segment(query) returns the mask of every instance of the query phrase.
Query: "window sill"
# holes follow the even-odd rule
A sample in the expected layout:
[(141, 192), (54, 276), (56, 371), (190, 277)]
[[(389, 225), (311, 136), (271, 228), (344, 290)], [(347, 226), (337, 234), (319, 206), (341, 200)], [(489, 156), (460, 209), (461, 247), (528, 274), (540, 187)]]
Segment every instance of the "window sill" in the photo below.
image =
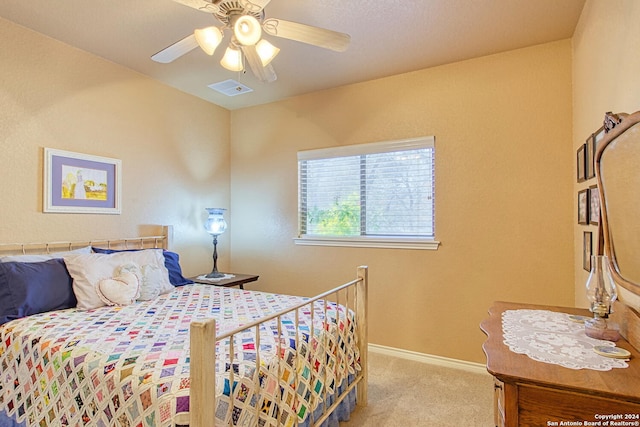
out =
[(401, 249), (437, 250), (441, 242), (432, 239), (400, 238), (366, 237), (350, 237), (346, 238), (330, 237), (320, 237), (316, 236), (312, 237), (304, 236), (306, 237), (293, 238), (295, 245), (322, 246), (349, 247), (374, 248)]

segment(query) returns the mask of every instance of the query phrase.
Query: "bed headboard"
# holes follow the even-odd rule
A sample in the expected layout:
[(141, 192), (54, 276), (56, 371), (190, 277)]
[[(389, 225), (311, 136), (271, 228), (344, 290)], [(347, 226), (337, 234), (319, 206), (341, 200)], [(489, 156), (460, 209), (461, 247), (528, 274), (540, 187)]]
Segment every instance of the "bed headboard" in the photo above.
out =
[(169, 225), (161, 226), (161, 234), (155, 235), (135, 237), (82, 240), (78, 240), (47, 242), (7, 243), (0, 243), (0, 256), (6, 255), (27, 254), (38, 254), (68, 251), (87, 246), (94, 246), (103, 248), (123, 250), (124, 249), (171, 249), (173, 242), (173, 227)]

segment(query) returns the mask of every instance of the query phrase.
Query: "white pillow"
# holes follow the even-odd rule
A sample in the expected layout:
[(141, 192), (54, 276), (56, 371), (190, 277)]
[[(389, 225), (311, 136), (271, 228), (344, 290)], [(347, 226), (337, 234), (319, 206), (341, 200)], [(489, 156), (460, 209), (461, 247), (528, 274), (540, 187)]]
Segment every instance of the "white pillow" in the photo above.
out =
[(65, 256), (64, 261), (73, 280), (73, 290), (78, 302), (77, 309), (92, 309), (106, 305), (95, 290), (99, 282), (104, 279), (109, 279), (119, 275), (120, 268), (125, 264), (132, 263), (142, 267), (147, 265), (156, 267), (161, 271), (157, 276), (159, 282), (160, 294), (168, 293), (174, 289), (169, 280), (168, 271), (164, 265), (164, 258), (162, 249), (150, 249), (141, 251), (119, 252), (108, 254), (101, 254), (97, 253)]
[(156, 298), (162, 291), (161, 285), (162, 281), (162, 271), (157, 266), (148, 264), (141, 267), (133, 263), (129, 263), (122, 266), (121, 265), (115, 274), (120, 275), (124, 273), (131, 273), (135, 275), (139, 282), (139, 294), (135, 297), (139, 301), (144, 301)]
[(27, 263), (48, 261), (49, 259), (62, 258), (68, 255), (83, 254), (89, 254), (93, 252), (91, 246), (84, 247), (69, 251), (48, 253), (46, 254), (13, 255), (1, 256), (0, 258), (0, 262), (25, 262)]

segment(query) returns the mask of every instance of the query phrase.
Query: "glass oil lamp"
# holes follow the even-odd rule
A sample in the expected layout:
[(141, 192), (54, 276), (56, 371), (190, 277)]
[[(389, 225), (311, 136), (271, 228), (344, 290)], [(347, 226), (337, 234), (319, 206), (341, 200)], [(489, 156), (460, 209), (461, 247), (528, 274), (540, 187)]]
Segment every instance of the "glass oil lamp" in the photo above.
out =
[(607, 257), (603, 255), (592, 255), (591, 260), (591, 268), (589, 276), (586, 283), (586, 294), (590, 304), (590, 310), (593, 314), (593, 318), (585, 321), (585, 332), (587, 336), (598, 339), (613, 341), (617, 341), (620, 337), (618, 325), (609, 321), (609, 314), (613, 312), (612, 308), (613, 304), (617, 297), (616, 287), (609, 272), (608, 261)]

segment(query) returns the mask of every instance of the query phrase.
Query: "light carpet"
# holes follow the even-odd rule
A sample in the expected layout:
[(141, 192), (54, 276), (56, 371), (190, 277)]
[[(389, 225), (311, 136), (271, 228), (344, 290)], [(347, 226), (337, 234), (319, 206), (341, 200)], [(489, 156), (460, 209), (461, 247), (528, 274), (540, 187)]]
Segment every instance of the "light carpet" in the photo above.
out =
[(369, 372), (368, 405), (364, 407), (357, 407), (348, 422), (340, 423), (340, 427), (359, 427), (363, 426), (380, 427), (429, 427), (433, 426), (446, 427), (488, 427), (494, 425), (493, 410), (493, 378), (487, 373), (477, 373), (460, 369), (444, 367), (395, 357), (369, 351)]

